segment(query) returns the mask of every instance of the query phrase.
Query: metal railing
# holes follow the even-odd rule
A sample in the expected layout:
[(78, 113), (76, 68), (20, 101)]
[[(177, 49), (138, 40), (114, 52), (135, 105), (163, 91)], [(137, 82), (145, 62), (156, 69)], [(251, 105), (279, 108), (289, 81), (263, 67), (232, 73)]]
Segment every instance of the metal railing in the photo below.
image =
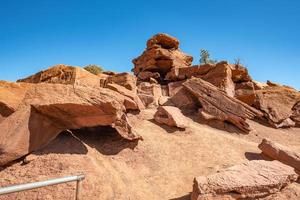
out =
[(0, 188), (0, 195), (7, 194), (24, 191), (43, 187), (48, 186), (60, 184), (70, 182), (76, 181), (76, 200), (80, 200), (81, 184), (85, 177), (84, 175), (79, 175), (75, 176), (71, 176), (53, 179), (48, 180), (44, 181), (30, 183), (24, 184), (16, 185)]

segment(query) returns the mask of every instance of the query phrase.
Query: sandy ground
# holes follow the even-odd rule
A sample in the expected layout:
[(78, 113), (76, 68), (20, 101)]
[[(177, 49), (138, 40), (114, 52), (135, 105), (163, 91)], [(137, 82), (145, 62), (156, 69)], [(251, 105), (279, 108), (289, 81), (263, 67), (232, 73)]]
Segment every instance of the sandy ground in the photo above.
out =
[[(120, 138), (114, 132), (94, 134), (62, 134), (45, 148), (27, 157), (28, 163), (18, 162), (0, 171), (0, 187), (15, 184), (44, 180), (52, 178), (83, 173), (87, 176), (83, 182), (82, 199), (94, 200), (103, 199), (138, 200), (143, 199), (156, 200), (182, 200), (189, 199), (194, 177), (213, 173), (220, 169), (244, 162), (248, 160), (261, 159), (260, 152), (257, 146), (263, 137), (267, 137), (290, 147), (298, 151), (300, 150), (300, 128), (285, 129), (279, 130), (263, 126), (255, 122), (249, 122), (255, 130), (247, 135), (226, 132), (190, 120), (190, 127), (183, 131), (156, 124), (151, 118), (154, 110), (146, 110), (137, 117), (132, 115), (130, 118), (137, 132), (143, 137), (143, 141), (135, 142), (128, 142)], [(75, 183), (67, 183), (62, 185), (47, 187), (30, 191), (0, 196), (0, 200), (14, 199), (18, 200), (47, 199), (65, 200), (74, 199), (75, 191)], [(270, 197), (267, 199), (300, 199), (300, 183), (294, 183), (281, 192)]]

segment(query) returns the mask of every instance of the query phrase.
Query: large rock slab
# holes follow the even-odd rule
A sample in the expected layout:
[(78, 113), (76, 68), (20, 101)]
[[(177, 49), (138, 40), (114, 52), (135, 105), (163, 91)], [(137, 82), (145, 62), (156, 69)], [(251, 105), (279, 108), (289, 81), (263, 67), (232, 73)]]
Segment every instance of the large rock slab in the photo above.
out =
[(155, 121), (161, 124), (165, 124), (169, 126), (174, 127), (183, 128), (183, 129), (187, 128), (189, 123), (186, 117), (182, 114), (180, 109), (176, 107), (172, 106), (162, 106), (158, 107), (157, 111), (154, 116)]
[(255, 161), (251, 161), (222, 170), (218, 173), (207, 176), (201, 176), (194, 179), (194, 182), (192, 196), (191, 200), (213, 200), (220, 199), (218, 200), (243, 199), (257, 199), (278, 192), (291, 183), (297, 180), (298, 176), (295, 172), (294, 169), (277, 161), (269, 161), (257, 160)]
[[(193, 77), (201, 78), (206, 81), (218, 87), (227, 93), (228, 95), (233, 97), (235, 93), (235, 85), (233, 79), (233, 72), (234, 66), (224, 61), (214, 64), (207, 64), (185, 68), (172, 69), (166, 76), (166, 80), (172, 81), (176, 81), (189, 79)], [(235, 80), (237, 79), (236, 77)]]
[[(122, 137), (129, 140), (135, 140), (140, 138), (132, 129), (128, 121), (125, 113), (124, 96), (116, 92), (109, 89), (98, 87), (88, 87), (80, 85), (58, 84), (49, 84), (45, 83), (37, 84), (0, 82), (0, 89), (1, 94), (0, 103), (0, 112), (4, 117), (0, 123), (0, 165), (4, 165), (29, 153), (38, 149), (47, 144), (53, 139), (62, 131), (68, 129), (79, 129), (84, 127), (109, 126), (115, 128)], [(9, 107), (9, 114), (6, 114)], [(2, 98), (6, 96), (10, 98)]]
[(228, 95), (222, 90), (211, 84), (205, 81), (200, 78), (192, 78), (183, 83), (183, 86), (192, 94), (197, 98), (200, 105), (199, 107), (199, 111), (203, 118), (207, 120), (216, 120), (225, 121), (231, 123), (237, 127), (241, 130), (245, 132), (249, 132), (251, 130), (249, 125), (246, 121), (246, 119), (254, 119), (255, 117), (260, 118), (263, 116), (263, 113), (236, 99)]
[(291, 150), (287, 147), (281, 145), (271, 141), (272, 140), (264, 139), (263, 139), (261, 143), (258, 146), (261, 151), (262, 149), (262, 154), (263, 154), (275, 160), (277, 160), (296, 169), (300, 171), (300, 154)]
[(60, 64), (39, 72), (33, 75), (23, 79), (18, 80), (17, 82), (36, 83), (47, 83), (62, 84), (83, 85), (91, 87), (99, 87), (100, 85), (100, 77), (97, 76), (87, 71), (80, 67), (67, 66), (67, 65)]
[(256, 94), (255, 107), (260, 110), (264, 112), (269, 122), (274, 128), (287, 127), (294, 126), (295, 122), (291, 118), (293, 114), (293, 108), (296, 103), (300, 101), (300, 92), (292, 88), (286, 86), (282, 86), (277, 84), (271, 84), (269, 81), (269, 86), (261, 90), (256, 90), (255, 92)]

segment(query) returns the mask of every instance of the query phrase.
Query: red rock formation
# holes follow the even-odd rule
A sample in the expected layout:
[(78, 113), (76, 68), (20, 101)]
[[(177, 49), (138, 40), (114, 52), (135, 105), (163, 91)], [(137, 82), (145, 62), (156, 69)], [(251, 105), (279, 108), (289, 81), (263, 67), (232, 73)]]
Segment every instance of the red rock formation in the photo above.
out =
[(276, 143), (271, 141), (267, 139), (263, 139), (261, 143), (258, 146), (261, 151), (262, 149), (262, 153), (267, 156), (271, 158), (279, 161), (296, 169), (300, 171), (300, 155), (293, 151), (288, 148)]
[(49, 68), (49, 69), (39, 72), (33, 75), (23, 79), (18, 80), (17, 82), (36, 83), (42, 83), (67, 84), (71, 84), (84, 85), (92, 87), (99, 87), (100, 85), (100, 78), (97, 76), (79, 67), (74, 67), (61, 64)]
[(134, 92), (136, 92), (136, 86), (137, 80), (135, 76), (129, 73), (124, 72), (124, 73), (113, 74), (113, 75), (108, 76), (107, 81), (107, 83), (114, 83), (122, 86)]
[(299, 126), (300, 126), (300, 101), (298, 102), (294, 105), (292, 109), (293, 113), (291, 117), (291, 118), (295, 123), (296, 121), (296, 125)]
[[(139, 75), (140, 73), (149, 72), (158, 72), (160, 76), (159, 75), (159, 79), (156, 74), (150, 77), (154, 78), (163, 80), (165, 75), (173, 68), (181, 68), (188, 67), (191, 65), (193, 58), (185, 54), (178, 49), (179, 43), (177, 39), (170, 36), (166, 34), (157, 34), (148, 40), (147, 44), (147, 48), (142, 54), (142, 55), (132, 60), (134, 67), (133, 71), (136, 76), (142, 79), (139, 80), (144, 80), (145, 74)], [(149, 73), (146, 75), (149, 76)]]
[(255, 107), (260, 110), (264, 112), (271, 125), (276, 128), (294, 126), (295, 122), (291, 118), (293, 114), (293, 108), (296, 103), (300, 101), (300, 93), (294, 89), (289, 87), (278, 85), (271, 84), (272, 86), (265, 87), (264, 89), (255, 91), (256, 98), (255, 101)]
[(118, 131), (121, 136), (129, 140), (134, 140), (140, 138), (132, 130), (125, 114), (126, 97), (109, 89), (99, 87), (88, 87), (76, 84), (72, 85), (66, 84), (50, 84), (44, 83), (38, 84), (1, 82), (0, 87), (1, 94), (0, 99), (0, 111), (2, 118), (0, 125), (1, 132), (0, 139), (0, 166), (10, 162), (44, 146), (57, 136), (62, 130), (71, 129), (79, 129), (83, 127), (104, 126), (110, 125)]
[(183, 83), (183, 86), (192, 94), (196, 97), (201, 105), (199, 111), (203, 118), (207, 120), (214, 120), (216, 119), (222, 121), (226, 121), (233, 124), (240, 129), (245, 132), (249, 132), (250, 128), (248, 124), (245, 120), (248, 119), (252, 119), (256, 117), (260, 118), (263, 114), (257, 110), (238, 100), (228, 95), (220, 89), (209, 83), (199, 78), (192, 78)]
[(160, 106), (154, 116), (155, 121), (161, 124), (165, 124), (172, 127), (172, 126), (180, 128), (187, 128), (189, 123), (188, 124), (188, 120), (186, 118), (177, 107), (171, 106)]
[(258, 160), (254, 161), (251, 161), (225, 169), (217, 173), (205, 177), (201, 176), (194, 179), (193, 191), (191, 199), (195, 200), (232, 199), (256, 199), (270, 195), (280, 191), (289, 184), (297, 180), (298, 176), (292, 168), (277, 161), (269, 161)]

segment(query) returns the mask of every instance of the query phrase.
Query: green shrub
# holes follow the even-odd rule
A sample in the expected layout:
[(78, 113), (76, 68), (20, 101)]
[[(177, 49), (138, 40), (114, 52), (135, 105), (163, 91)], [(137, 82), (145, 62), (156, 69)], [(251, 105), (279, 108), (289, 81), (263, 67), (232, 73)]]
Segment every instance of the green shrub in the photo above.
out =
[(97, 75), (101, 73), (102, 73), (103, 70), (102, 67), (101, 67), (97, 65), (91, 64), (86, 66), (83, 68), (93, 74)]
[(200, 64), (209, 64), (207, 63), (213, 64), (217, 62), (217, 60), (214, 60), (210, 59), (210, 55), (208, 51), (209, 50), (201, 49), (200, 52)]

